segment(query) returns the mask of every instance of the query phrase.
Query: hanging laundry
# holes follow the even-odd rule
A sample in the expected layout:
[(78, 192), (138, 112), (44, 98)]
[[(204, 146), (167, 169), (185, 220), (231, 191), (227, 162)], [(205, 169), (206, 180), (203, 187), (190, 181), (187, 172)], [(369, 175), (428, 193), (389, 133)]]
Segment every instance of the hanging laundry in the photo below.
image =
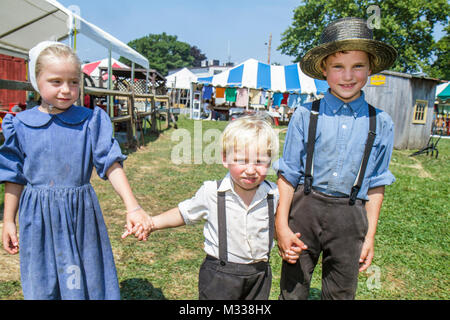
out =
[(283, 94), (279, 92), (275, 92), (277, 93), (274, 93), (273, 98), (273, 102), (272, 106), (274, 107), (276, 106), (280, 106), (281, 102), (283, 98)]
[(263, 91), (261, 93), (260, 100), (260, 104), (267, 106), (269, 92)]
[(283, 93), (283, 99), (281, 100), (281, 104), (287, 105), (288, 101), (289, 93)]
[(236, 102), (236, 88), (227, 87), (225, 91), (225, 97), (227, 102)]
[(291, 94), (290, 96), (289, 94), (288, 102), (287, 104), (289, 108), (296, 108), (300, 106), (301, 106), (302, 102), (301, 95), (299, 94)]
[(261, 103), (261, 90), (255, 89), (250, 89), (250, 94), (249, 92), (250, 98), (250, 104), (263, 104), (265, 103)]
[(215, 97), (218, 98), (224, 98), (225, 96), (225, 88), (217, 87), (216, 88), (216, 92)]
[(203, 94), (203, 99), (206, 100), (206, 99), (210, 100), (212, 96), (212, 92), (213, 88), (212, 86), (204, 86), (203, 89), (202, 96)]
[(239, 107), (247, 107), (248, 105), (248, 100), (249, 96), (248, 91), (250, 91), (246, 88), (239, 88), (237, 91), (236, 102), (236, 106)]

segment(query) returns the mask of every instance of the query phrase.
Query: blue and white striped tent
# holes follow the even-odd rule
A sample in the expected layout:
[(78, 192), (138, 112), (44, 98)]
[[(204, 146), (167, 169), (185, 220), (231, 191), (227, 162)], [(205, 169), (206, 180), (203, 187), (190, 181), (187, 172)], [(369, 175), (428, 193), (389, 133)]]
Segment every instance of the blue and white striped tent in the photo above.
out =
[(258, 61), (254, 59), (249, 59), (235, 67), (213, 76), (204, 78), (198, 78), (197, 82), (202, 84), (223, 87), (242, 87), (269, 90), (275, 92), (286, 92), (304, 94), (312, 94), (317, 95), (326, 92), (329, 86), (326, 81), (314, 79), (306, 75), (302, 72), (298, 63), (289, 65), (281, 66), (269, 65)]

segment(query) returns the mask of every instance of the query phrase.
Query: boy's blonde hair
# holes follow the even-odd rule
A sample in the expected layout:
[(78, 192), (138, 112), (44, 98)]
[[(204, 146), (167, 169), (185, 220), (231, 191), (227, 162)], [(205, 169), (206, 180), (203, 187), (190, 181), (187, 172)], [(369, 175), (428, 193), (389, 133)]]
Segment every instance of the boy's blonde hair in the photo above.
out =
[(79, 76), (81, 79), (81, 62), (77, 55), (73, 51), (70, 47), (62, 44), (55, 44), (46, 48), (41, 52), (36, 60), (35, 72), (36, 80), (39, 76), (39, 75), (43, 69), (45, 64), (48, 59), (55, 58), (65, 58), (70, 61), (74, 63), (79, 71)]
[(278, 136), (268, 121), (262, 115), (252, 115), (238, 118), (227, 125), (221, 136), (222, 150), (222, 155), (225, 157), (232, 154), (240, 149), (248, 150), (250, 146), (255, 146), (259, 149), (257, 154), (267, 156), (272, 160), (278, 154), (279, 146)]

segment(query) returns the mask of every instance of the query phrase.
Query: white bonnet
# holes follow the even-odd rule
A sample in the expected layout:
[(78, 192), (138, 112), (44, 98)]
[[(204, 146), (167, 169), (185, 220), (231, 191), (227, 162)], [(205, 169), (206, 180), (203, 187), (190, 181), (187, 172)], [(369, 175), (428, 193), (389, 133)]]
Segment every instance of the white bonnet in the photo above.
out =
[(59, 42), (53, 41), (44, 41), (39, 43), (31, 49), (30, 48), (29, 55), (29, 79), (34, 89), (39, 93), (40, 93), (38, 88), (36, 76), (36, 62), (38, 58), (42, 51), (51, 46), (57, 45), (61, 45), (66, 46), (65, 44)]

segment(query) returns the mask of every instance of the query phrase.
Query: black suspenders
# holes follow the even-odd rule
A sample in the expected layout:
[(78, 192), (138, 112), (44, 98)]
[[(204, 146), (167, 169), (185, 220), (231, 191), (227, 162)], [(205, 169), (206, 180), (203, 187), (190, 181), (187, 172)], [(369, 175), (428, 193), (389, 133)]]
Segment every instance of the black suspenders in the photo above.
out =
[[(349, 205), (354, 205), (356, 200), (357, 195), (362, 185), (368, 162), (375, 138), (376, 134), (376, 111), (374, 107), (369, 104), (369, 130), (364, 152), (358, 175), (350, 193)], [(307, 155), (305, 167), (305, 171), (304, 194), (310, 194), (313, 182), (312, 169), (313, 157), (318, 118), (320, 106), (320, 100), (315, 100), (312, 104), (308, 134), (307, 149)]]
[[(228, 261), (227, 231), (226, 220), (226, 215), (225, 196), (226, 192), (222, 191), (217, 191), (217, 201), (218, 223), (219, 254), (219, 258), (221, 265), (225, 265)], [(274, 198), (273, 194), (268, 193), (267, 196), (268, 205), (269, 221), (269, 242), (268, 259), (269, 261), (272, 241), (274, 234)], [(217, 181), (217, 190), (222, 182), (222, 180)], [(266, 180), (265, 183), (269, 183)]]

